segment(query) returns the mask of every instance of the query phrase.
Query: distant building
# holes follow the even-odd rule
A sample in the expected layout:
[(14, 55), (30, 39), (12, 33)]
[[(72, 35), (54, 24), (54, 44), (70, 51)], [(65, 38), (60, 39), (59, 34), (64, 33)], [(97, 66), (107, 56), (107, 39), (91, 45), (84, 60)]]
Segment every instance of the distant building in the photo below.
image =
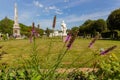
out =
[(50, 33), (49, 37), (57, 36), (61, 36), (62, 38), (62, 32), (60, 32), (56, 30), (52, 33)]

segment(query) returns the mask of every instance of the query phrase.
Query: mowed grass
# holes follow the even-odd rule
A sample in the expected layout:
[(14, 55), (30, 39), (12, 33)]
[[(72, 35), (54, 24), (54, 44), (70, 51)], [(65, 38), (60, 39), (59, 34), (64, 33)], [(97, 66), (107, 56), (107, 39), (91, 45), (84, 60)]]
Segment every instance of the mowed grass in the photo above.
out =
[[(91, 39), (76, 39), (71, 48), (64, 57), (60, 66), (61, 68), (65, 68), (69, 66), (73, 61), (75, 61), (72, 67), (90, 67), (91, 63), (95, 61), (93, 53), (94, 54), (99, 54), (100, 47), (106, 49), (114, 45), (117, 45), (117, 48), (116, 48), (112, 51), (107, 54), (115, 53), (119, 60), (120, 54), (120, 41), (106, 40), (97, 40), (91, 49), (88, 48), (88, 46), (91, 41)], [(0, 64), (5, 63), (12, 67), (16, 67), (24, 65), (24, 63), (23, 65), (24, 60), (29, 59), (29, 55), (31, 54), (33, 44), (28, 41), (30, 40), (26, 39), (22, 39), (24, 40), (16, 40), (0, 41), (0, 46), (4, 46), (2, 47), (4, 48), (0, 49), (1, 52), (4, 51), (8, 54), (6, 54), (3, 55), (0, 61)], [(38, 38), (40, 39), (36, 39), (36, 43), (37, 49), (39, 56), (41, 68), (48, 68), (49, 66), (54, 64), (59, 54), (64, 52), (66, 48), (66, 47), (62, 50), (64, 43), (61, 38), (55, 38), (51, 40), (52, 39), (44, 38)], [(94, 59), (90, 61), (89, 61), (90, 59)], [(50, 43), (51, 41), (51, 45)], [(104, 57), (106, 57), (105, 55)], [(86, 63), (87, 62), (89, 63)], [(87, 64), (84, 64), (85, 63)]]

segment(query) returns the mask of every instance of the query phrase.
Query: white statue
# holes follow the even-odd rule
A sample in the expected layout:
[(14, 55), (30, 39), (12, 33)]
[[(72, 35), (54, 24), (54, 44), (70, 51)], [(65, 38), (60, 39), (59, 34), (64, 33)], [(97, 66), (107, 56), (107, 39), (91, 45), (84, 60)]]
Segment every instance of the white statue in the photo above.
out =
[(62, 21), (61, 26), (62, 34), (63, 36), (67, 36), (66, 29), (67, 31), (66, 23), (65, 25), (64, 21)]

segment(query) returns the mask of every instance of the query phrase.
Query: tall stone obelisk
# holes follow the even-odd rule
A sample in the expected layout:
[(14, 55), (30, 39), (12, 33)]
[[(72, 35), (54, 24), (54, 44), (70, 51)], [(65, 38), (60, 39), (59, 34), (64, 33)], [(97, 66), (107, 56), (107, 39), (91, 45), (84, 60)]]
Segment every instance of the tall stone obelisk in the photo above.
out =
[(18, 21), (18, 17), (17, 4), (15, 3), (14, 15), (14, 19), (13, 32), (13, 36), (17, 39), (21, 37), (20, 33), (20, 29)]

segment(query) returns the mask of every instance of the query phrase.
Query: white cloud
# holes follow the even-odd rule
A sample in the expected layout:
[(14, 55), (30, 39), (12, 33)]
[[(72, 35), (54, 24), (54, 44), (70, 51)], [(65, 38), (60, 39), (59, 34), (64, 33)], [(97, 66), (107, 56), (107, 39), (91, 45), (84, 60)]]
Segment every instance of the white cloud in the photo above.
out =
[(49, 12), (53, 11), (55, 13), (60, 15), (63, 14), (62, 10), (61, 10), (55, 6), (48, 6), (50, 7), (45, 7), (45, 12)]
[[(51, 29), (52, 29), (53, 20), (52, 16), (51, 19), (42, 19), (37, 21), (41, 26), (42, 29), (46, 29), (47, 27)], [(56, 25), (55, 29), (59, 29), (60, 30), (61, 29), (61, 25), (62, 19), (57, 17), (56, 21), (57, 19), (56, 24)]]
[(104, 12), (97, 12), (89, 14), (85, 14), (78, 16), (74, 15), (70, 15), (66, 17), (64, 17), (64, 19), (67, 23), (71, 23), (78, 22), (85, 21), (89, 19), (95, 20), (101, 18), (103, 18), (109, 15), (110, 13), (110, 11), (106, 11)]
[(60, 15), (64, 13), (61, 11), (55, 11), (55, 13)]
[(61, 10), (55, 6), (49, 6), (48, 9), (51, 10), (58, 10), (56, 11)]
[(54, 10), (59, 9), (55, 6), (51, 6), (47, 8)]
[(37, 17), (41, 16), (39, 15), (41, 14), (36, 14)]
[(42, 5), (39, 1), (33, 1), (33, 3), (35, 6), (45, 9), (42, 11), (49, 13), (49, 12), (53, 12), (60, 15), (63, 14), (62, 10), (61, 10), (57, 7), (53, 5), (54, 6), (46, 6), (48, 5), (44, 6), (43, 7), (43, 3)]
[(44, 7), (43, 4), (42, 4), (38, 1), (33, 1), (33, 4), (36, 6), (41, 8)]
[(52, 20), (48, 19), (43, 19), (37, 22), (40, 23), (41, 27), (41, 28), (46, 29), (48, 26), (48, 28), (52, 28)]
[(21, 21), (25, 19), (29, 18), (29, 13), (23, 12), (25, 13), (20, 14), (19, 17), (20, 22)]
[(27, 25), (31, 25), (31, 24), (34, 20), (34, 16), (35, 12), (24, 12), (19, 15), (18, 16), (19, 22), (22, 23), (26, 24)]
[(61, 26), (60, 25), (63, 19), (67, 25), (68, 29), (69, 28), (72, 26), (80, 26), (78, 25), (83, 24), (81, 23), (89, 19), (94, 20), (102, 18), (102, 19), (106, 17), (110, 14), (110, 11), (105, 11), (103, 12), (97, 12), (89, 14), (85, 14), (81, 15), (77, 16), (79, 15), (70, 15), (65, 17), (59, 18), (57, 18), (57, 22), (56, 27), (58, 29), (60, 29)]
[[(64, 17), (61, 18), (57, 17), (56, 28), (57, 29), (61, 30), (60, 29), (62, 20), (64, 20), (67, 25), (68, 29), (69, 27), (70, 29), (71, 25), (73, 26), (77, 25), (76, 26), (81, 24), (81, 22), (83, 22), (89, 19), (94, 20), (98, 19), (103, 18), (109, 15), (110, 11), (106, 11), (104, 12), (97, 12), (89, 14), (84, 14), (79, 16), (75, 15), (71, 15)], [(45, 29), (48, 27), (48, 28), (52, 28), (52, 22), (53, 22), (52, 18), (50, 19), (43, 19), (39, 21), (36, 22), (39, 22), (42, 28)]]
[[(65, 6), (64, 8), (69, 8), (80, 5), (81, 4), (86, 3), (92, 1), (90, 0), (75, 0), (71, 2), (70, 2), (68, 6), (67, 7)], [(65, 1), (66, 1), (67, 0), (65, 0)]]
[(62, 10), (58, 9), (55, 11), (55, 13), (60, 15), (63, 14)]
[(64, 2), (69, 2), (69, 0), (64, 0)]

